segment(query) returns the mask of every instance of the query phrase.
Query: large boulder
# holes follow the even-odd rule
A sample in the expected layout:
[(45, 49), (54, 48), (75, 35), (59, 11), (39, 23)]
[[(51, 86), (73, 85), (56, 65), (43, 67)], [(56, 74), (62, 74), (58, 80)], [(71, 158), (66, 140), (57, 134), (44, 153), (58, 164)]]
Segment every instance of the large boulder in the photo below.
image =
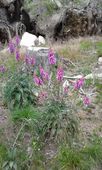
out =
[[(50, 40), (51, 38), (55, 40), (61, 39), (59, 40), (69, 39), (69, 37), (75, 37), (89, 35), (101, 35), (102, 33), (102, 9), (101, 11), (102, 4), (102, 0), (86, 0), (76, 4), (69, 0), (70, 1), (59, 0), (61, 3), (63, 7), (60, 7), (59, 10), (54, 11), (54, 13), (47, 17), (45, 12), (45, 17), (43, 17), (44, 19), (42, 20), (42, 14), (44, 11), (40, 13), (36, 13), (37, 18), (37, 22), (39, 29), (40, 27), (43, 33), (44, 31), (46, 38), (47, 36)], [(35, 13), (34, 16), (32, 17), (35, 17)], [(54, 3), (55, 0), (53, 0)], [(41, 17), (41, 21), (40, 19)]]
[(20, 44), (21, 47), (33, 47), (37, 45), (40, 46), (41, 45), (45, 45), (46, 43), (45, 39), (43, 38), (45, 37), (40, 36), (38, 37), (34, 35), (27, 32), (25, 32), (22, 37)]
[(68, 39), (70, 37), (75, 37), (89, 35), (101, 35), (102, 33), (102, 11), (95, 6), (91, 7), (91, 5), (90, 5), (83, 9), (70, 9), (68, 8), (63, 11), (60, 12), (60, 14), (56, 14), (52, 17), (50, 21), (47, 25), (46, 29), (49, 30), (48, 36), (51, 37), (56, 40), (61, 39)]
[[(26, 31), (26, 26), (24, 22), (23, 24), (23, 17), (22, 20), (21, 21), (22, 8), (23, 4), (23, 0), (0, 0), (0, 41), (2, 42), (9, 41), (10, 37), (11, 38), (16, 34), (23, 35), (21, 34), (25, 32), (23, 31)], [(24, 18), (25, 16), (23, 15)]]

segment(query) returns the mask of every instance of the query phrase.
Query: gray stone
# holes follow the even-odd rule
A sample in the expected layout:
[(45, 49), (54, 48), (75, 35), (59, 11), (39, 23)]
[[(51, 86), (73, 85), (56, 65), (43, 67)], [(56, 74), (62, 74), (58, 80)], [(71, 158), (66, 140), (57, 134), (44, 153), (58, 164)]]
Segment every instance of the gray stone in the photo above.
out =
[(99, 65), (102, 65), (102, 57), (99, 57), (98, 62)]
[(47, 47), (31, 47), (27, 49), (27, 51), (28, 55), (33, 56), (34, 56), (34, 57), (36, 61), (36, 66), (35, 64), (36, 68), (41, 64), (44, 68), (48, 69), (48, 58), (49, 48)]

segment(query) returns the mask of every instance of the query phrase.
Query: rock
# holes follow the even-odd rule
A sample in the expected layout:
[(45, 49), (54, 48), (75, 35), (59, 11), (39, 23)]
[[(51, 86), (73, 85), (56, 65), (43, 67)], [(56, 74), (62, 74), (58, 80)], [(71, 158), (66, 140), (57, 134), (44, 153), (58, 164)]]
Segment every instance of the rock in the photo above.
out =
[(4, 7), (9, 5), (9, 4), (14, 2), (16, 0), (0, 0), (0, 7)]
[(97, 74), (95, 76), (97, 77), (95, 78), (102, 79), (102, 73)]
[(94, 77), (92, 73), (90, 75), (89, 73), (86, 77), (85, 75), (85, 79), (94, 79)]
[(20, 44), (21, 48), (23, 46), (27, 47), (31, 47), (37, 45), (35, 44), (39, 44), (38, 38), (34, 35), (27, 32), (25, 32), (22, 37)]
[(52, 0), (52, 2), (56, 4), (58, 8), (62, 8), (63, 6), (59, 0)]
[(20, 21), (21, 13), (21, 8), (23, 4), (23, 0), (0, 0), (0, 40), (2, 43), (6, 43), (5, 42), (10, 40), (14, 35), (15, 37), (15, 34), (19, 34), (20, 36), (19, 32), (23, 32), (24, 31), (20, 31), (18, 30), (23, 30), (23, 27)]
[(27, 50), (28, 57), (29, 56), (33, 56), (34, 57), (36, 62), (35, 69), (38, 68), (39, 65), (41, 65), (46, 69), (48, 70), (48, 64), (49, 66), (48, 62), (48, 58), (49, 48), (47, 47), (29, 47)]
[(102, 65), (102, 57), (99, 57), (98, 62), (99, 65)]
[(85, 79), (102, 79), (102, 73), (92, 73), (90, 75), (89, 73), (86, 77), (85, 75)]
[(64, 78), (69, 79), (79, 79), (83, 77), (82, 75), (76, 75), (78, 76), (67, 77), (69, 76), (64, 76)]
[(28, 50), (37, 52), (42, 51), (49, 50), (49, 48), (47, 47), (28, 47)]
[(45, 45), (46, 41), (45, 41), (44, 37), (40, 36), (37, 38), (38, 37), (30, 33), (26, 32), (25, 32), (22, 37), (20, 44), (21, 48), (23, 46), (27, 47), (31, 47), (34, 46), (32, 47), (39, 45)]
[(20, 49), (20, 53), (22, 56), (24, 60), (25, 62), (26, 61), (25, 58), (26, 55), (28, 58), (29, 59), (30, 58), (34, 59), (35, 63), (34, 65), (30, 64), (26, 64), (26, 62), (23, 63), (22, 66), (22, 71), (24, 72), (28, 72), (33, 74), (34, 72), (34, 70), (38, 69), (41, 64), (46, 71), (49, 70), (49, 66), (48, 59), (49, 48), (47, 47), (27, 47), (29, 48), (25, 47), (21, 47)]
[(45, 45), (46, 43), (45, 38), (43, 36), (39, 36), (38, 38), (39, 42), (39, 45)]
[[(101, 35), (102, 33), (102, 17), (101, 2), (100, 0), (94, 1), (96, 0), (88, 0), (90, 1), (85, 0), (87, 1), (86, 5), (78, 6), (78, 7), (74, 5), (71, 7), (66, 1), (67, 7), (65, 8), (60, 8), (62, 9), (55, 12), (50, 17), (46, 18), (46, 22), (42, 24), (40, 24), (41, 20), (39, 23), (39, 27), (42, 28), (46, 35), (49, 39), (57, 40), (61, 40), (61, 41), (74, 37), (84, 36), (89, 35)], [(40, 19), (40, 16), (39, 17)]]

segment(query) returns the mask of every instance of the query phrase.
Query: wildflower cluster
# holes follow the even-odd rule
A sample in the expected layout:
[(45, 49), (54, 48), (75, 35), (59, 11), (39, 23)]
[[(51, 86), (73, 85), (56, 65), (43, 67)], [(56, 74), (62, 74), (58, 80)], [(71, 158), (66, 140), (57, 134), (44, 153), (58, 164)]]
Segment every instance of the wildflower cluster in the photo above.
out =
[(41, 78), (34, 74), (34, 81), (37, 86), (43, 85), (43, 82)]
[(27, 65), (31, 65), (34, 66), (35, 64), (35, 58), (34, 57), (27, 54), (25, 56), (25, 61)]
[[(49, 71), (45, 71), (45, 70), (40, 64), (39, 69), (39, 71), (40, 75), (38, 75), (34, 72), (33, 78), (34, 80), (35, 85), (41, 89), (41, 91), (39, 91), (39, 96), (40, 100), (45, 100), (44, 96), (45, 96), (46, 96), (45, 93), (43, 95), (42, 90), (43, 88), (43, 91), (46, 91), (48, 92), (47, 95), (49, 96), (53, 94), (54, 98), (56, 97), (56, 93), (59, 94), (59, 93), (62, 94), (61, 98), (63, 98), (63, 95), (67, 95), (67, 97), (69, 93), (67, 93), (71, 90), (73, 91), (73, 90), (78, 92), (80, 94), (80, 90), (83, 88), (85, 81), (84, 77), (83, 76), (79, 79), (75, 81), (71, 84), (66, 80), (64, 82), (64, 71), (62, 67), (63, 66), (58, 66), (58, 67), (55, 71), (53, 68), (55, 67), (53, 67), (56, 63), (56, 58), (53, 51), (51, 50), (50, 50), (48, 55), (48, 59), (50, 68)], [(83, 97), (82, 97), (84, 105), (87, 106), (88, 106), (92, 103), (91, 102), (89, 98), (85, 93)], [(48, 86), (48, 84), (50, 84), (50, 87), (49, 92), (46, 90), (48, 90), (48, 88), (44, 88)], [(52, 74), (54, 74), (55, 75), (54, 80), (51, 75)], [(53, 83), (57, 88), (53, 89)], [(60, 95), (58, 95), (59, 99), (60, 101)], [(59, 91), (58, 93), (55, 91)], [(58, 88), (61, 87), (62, 86), (62, 88)], [(63, 90), (63, 92), (60, 91)], [(80, 96), (81, 96), (81, 95), (77, 95)], [(52, 67), (52, 71), (51, 69)], [(46, 83), (47, 81), (48, 83)], [(55, 85), (54, 83), (55, 81)], [(71, 88), (70, 87), (71, 85)], [(54, 90), (51, 90), (52, 89)]]
[(78, 90), (83, 87), (84, 83), (84, 77), (83, 77), (79, 79), (75, 82), (74, 87), (75, 90)]
[(47, 73), (41, 65), (40, 67), (40, 74), (43, 80), (49, 80), (49, 76), (48, 71)]
[[(64, 71), (62, 66), (57, 64), (57, 61), (56, 56), (52, 49), (50, 49), (48, 55), (48, 61), (49, 67), (46, 71), (45, 69), (42, 65), (38, 66), (38, 72), (35, 70), (33, 74), (33, 81), (38, 90), (38, 96), (40, 103), (44, 103), (40, 101), (44, 101), (47, 96), (49, 96), (48, 97), (52, 95), (55, 99), (57, 93), (57, 99), (59, 98), (60, 101), (60, 97), (61, 95), (61, 100), (64, 96), (68, 96), (69, 98), (69, 92), (70, 94), (71, 90), (79, 93), (80, 95), (80, 91), (84, 86), (85, 80), (83, 76), (77, 80), (71, 83), (68, 82), (70, 81), (64, 80)], [(20, 60), (20, 55), (19, 46), (20, 40), (18, 36), (16, 36), (15, 41), (16, 42), (10, 41), (9, 44), (9, 50), (11, 54), (15, 54), (16, 61), (19, 62)], [(24, 63), (25, 61), (26, 65), (30, 67), (31, 65), (34, 69), (34, 67), (36, 63), (35, 57), (28, 54), (26, 54), (24, 58)], [(77, 96), (81, 96), (82, 99), (85, 106), (89, 106), (91, 103), (90, 99), (89, 98), (85, 93), (83, 96), (79, 95)], [(5, 70), (4, 66), (1, 66), (0, 68), (0, 72), (5, 72)], [(57, 70), (55, 67), (56, 63), (57, 65)], [(38, 73), (39, 71), (39, 75)], [(55, 85), (55, 89), (54, 87)]]

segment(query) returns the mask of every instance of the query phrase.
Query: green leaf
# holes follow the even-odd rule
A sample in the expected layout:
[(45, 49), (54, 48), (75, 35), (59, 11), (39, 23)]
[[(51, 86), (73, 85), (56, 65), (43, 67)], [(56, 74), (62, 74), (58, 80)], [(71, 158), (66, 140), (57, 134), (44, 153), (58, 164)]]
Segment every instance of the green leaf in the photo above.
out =
[(13, 166), (14, 162), (12, 161), (10, 161), (9, 165), (12, 170)]

